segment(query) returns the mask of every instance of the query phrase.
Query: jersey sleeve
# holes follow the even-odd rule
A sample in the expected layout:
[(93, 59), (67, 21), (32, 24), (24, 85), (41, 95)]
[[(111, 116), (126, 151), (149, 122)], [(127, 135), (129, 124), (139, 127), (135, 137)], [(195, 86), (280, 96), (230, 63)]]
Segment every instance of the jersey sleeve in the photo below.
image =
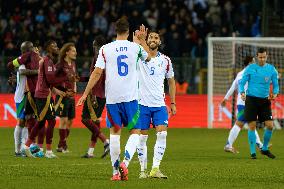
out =
[(19, 68), (19, 70), (23, 70), (26, 69), (25, 65), (20, 65)]
[(238, 77), (236, 78), (235, 79), (232, 84), (230, 88), (224, 98), (224, 99), (228, 100), (230, 97), (234, 92), (237, 88), (238, 84)]
[(104, 50), (104, 46), (102, 46), (99, 51), (99, 52), (96, 62), (95, 67), (102, 68), (100, 69), (105, 69), (106, 63), (106, 58)]
[(165, 57), (166, 63), (167, 63), (166, 70), (166, 77), (167, 79), (172, 78), (174, 77), (174, 73), (172, 63), (170, 58), (169, 57)]
[(28, 53), (25, 53), (20, 56), (12, 61), (14, 67), (17, 68), (21, 65), (26, 64), (30, 58), (31, 53), (30, 52), (26, 52)]
[(245, 84), (249, 81), (250, 77), (251, 68), (250, 64), (245, 70), (243, 74), (242, 78), (239, 82), (239, 88), (238, 86), (239, 93), (244, 93), (245, 91)]
[(145, 61), (147, 59), (148, 55), (148, 54), (140, 44), (139, 47), (138, 58), (139, 58), (143, 61)]

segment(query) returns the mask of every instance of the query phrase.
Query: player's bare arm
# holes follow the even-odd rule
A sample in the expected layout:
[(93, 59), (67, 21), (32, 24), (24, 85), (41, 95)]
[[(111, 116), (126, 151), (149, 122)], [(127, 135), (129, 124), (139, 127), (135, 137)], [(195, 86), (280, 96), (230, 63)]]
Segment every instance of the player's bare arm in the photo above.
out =
[(221, 106), (224, 107), (226, 106), (227, 99), (223, 99), (221, 103)]
[[(139, 43), (148, 54), (150, 53), (150, 50), (147, 44), (146, 39), (148, 31), (148, 28), (147, 28), (142, 24), (139, 29), (139, 31), (136, 31), (135, 34), (137, 38), (139, 41)], [(151, 57), (148, 55), (147, 59), (145, 60), (146, 62), (150, 61)]]
[(82, 96), (79, 100), (77, 104), (77, 106), (78, 106), (82, 105), (85, 101), (88, 95), (91, 91), (92, 89), (100, 78), (103, 72), (103, 69), (96, 67), (94, 71), (92, 73), (89, 80), (85, 90)]
[(172, 113), (172, 115), (175, 115), (177, 110), (176, 111), (176, 106), (175, 95), (176, 91), (175, 80), (173, 76), (172, 78), (170, 78), (168, 79), (169, 91), (171, 105), (170, 105)]
[(29, 76), (32, 75), (37, 75), (38, 74), (38, 70), (26, 69), (19, 69), (19, 74), (21, 75), (25, 75)]

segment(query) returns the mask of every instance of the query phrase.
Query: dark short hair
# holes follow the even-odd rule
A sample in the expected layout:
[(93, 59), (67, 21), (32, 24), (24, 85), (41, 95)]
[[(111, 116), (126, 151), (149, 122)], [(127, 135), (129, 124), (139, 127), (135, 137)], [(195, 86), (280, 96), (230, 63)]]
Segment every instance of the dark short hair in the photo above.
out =
[(56, 41), (52, 40), (48, 40), (44, 45), (44, 50), (46, 50), (47, 52), (47, 50), (51, 44), (56, 43)]
[(243, 61), (243, 64), (246, 68), (247, 65), (253, 61), (253, 56), (246, 56)]
[(115, 30), (117, 34), (123, 34), (129, 31), (129, 23), (126, 17), (121, 17), (121, 18), (117, 20), (115, 26)]
[(93, 42), (93, 46), (97, 46), (100, 47), (106, 44), (106, 40), (103, 35), (99, 35), (97, 36), (96, 36)]
[(257, 54), (259, 53), (263, 53), (268, 51), (264, 48), (262, 47), (258, 49)]
[(22, 53), (24, 53), (32, 50), (33, 48), (33, 43), (30, 41), (24, 41), (21, 45), (21, 47), (20, 48)]

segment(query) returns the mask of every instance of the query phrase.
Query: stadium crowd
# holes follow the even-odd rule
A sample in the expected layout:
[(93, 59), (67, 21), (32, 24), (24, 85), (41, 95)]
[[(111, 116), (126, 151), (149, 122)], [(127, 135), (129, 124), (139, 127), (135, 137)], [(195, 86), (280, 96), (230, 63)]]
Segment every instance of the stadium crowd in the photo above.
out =
[[(163, 1), (151, 0), (130, 0), (126, 1), (118, 0), (66, 0), (62, 1), (58, 0), (24, 0), (20, 1), (14, 0), (2, 1), (0, 23), (0, 32), (1, 40), (0, 47), (4, 56), (17, 56), (19, 53), (19, 45), (22, 41), (31, 40), (40, 45), (48, 38), (54, 38), (61, 46), (64, 42), (75, 41), (79, 56), (92, 56), (92, 41), (97, 34), (103, 34), (109, 42), (115, 38), (114, 23), (121, 15), (125, 15), (129, 17), (132, 32), (142, 23), (146, 24), (149, 28), (160, 31), (164, 45), (160, 48), (171, 57), (192, 56), (206, 56), (205, 45), (205, 40), (207, 36), (231, 36), (232, 32), (237, 32), (239, 36), (255, 36), (260, 35), (260, 19), (258, 15), (258, 10), (257, 1), (252, 5), (251, 0), (233, 1), (235, 0), (167, 0)], [(200, 42), (203, 48), (197, 48)]]

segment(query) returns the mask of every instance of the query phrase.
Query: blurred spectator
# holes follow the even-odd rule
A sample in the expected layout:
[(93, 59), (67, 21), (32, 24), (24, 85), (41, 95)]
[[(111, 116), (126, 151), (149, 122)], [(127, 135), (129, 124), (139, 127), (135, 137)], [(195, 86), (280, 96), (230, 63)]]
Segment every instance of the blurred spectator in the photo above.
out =
[[(205, 39), (209, 33), (215, 36), (231, 36), (231, 33), (237, 31), (242, 36), (258, 36), (261, 34), (259, 24), (261, 19), (250, 20), (262, 8), (258, 6), (249, 6), (257, 0), (244, 0), (240, 1), (232, 0), (169, 0), (165, 1), (151, 0), (130, 0), (126, 1), (120, 0), (69, 0), (55, 0), (51, 1), (45, 0), (27, 0), (23, 1), (10, 0), (2, 2), (0, 14), (0, 39), (3, 43), (0, 45), (2, 52), (8, 52), (13, 54), (13, 46), (20, 44), (23, 40), (30, 40), (42, 44), (48, 38), (56, 39), (59, 45), (69, 41), (75, 42), (78, 49), (79, 56), (91, 55), (91, 51), (89, 39), (93, 39), (96, 34), (103, 34), (109, 42), (113, 40), (115, 34), (114, 29), (114, 22), (120, 17), (124, 15), (128, 17), (130, 23), (131, 29), (130, 33), (136, 29), (139, 25), (144, 24), (154, 30), (163, 31), (161, 35), (163, 42), (164, 50), (171, 56), (188, 56), (199, 38)], [(282, 1), (278, 0), (282, 6)]]

